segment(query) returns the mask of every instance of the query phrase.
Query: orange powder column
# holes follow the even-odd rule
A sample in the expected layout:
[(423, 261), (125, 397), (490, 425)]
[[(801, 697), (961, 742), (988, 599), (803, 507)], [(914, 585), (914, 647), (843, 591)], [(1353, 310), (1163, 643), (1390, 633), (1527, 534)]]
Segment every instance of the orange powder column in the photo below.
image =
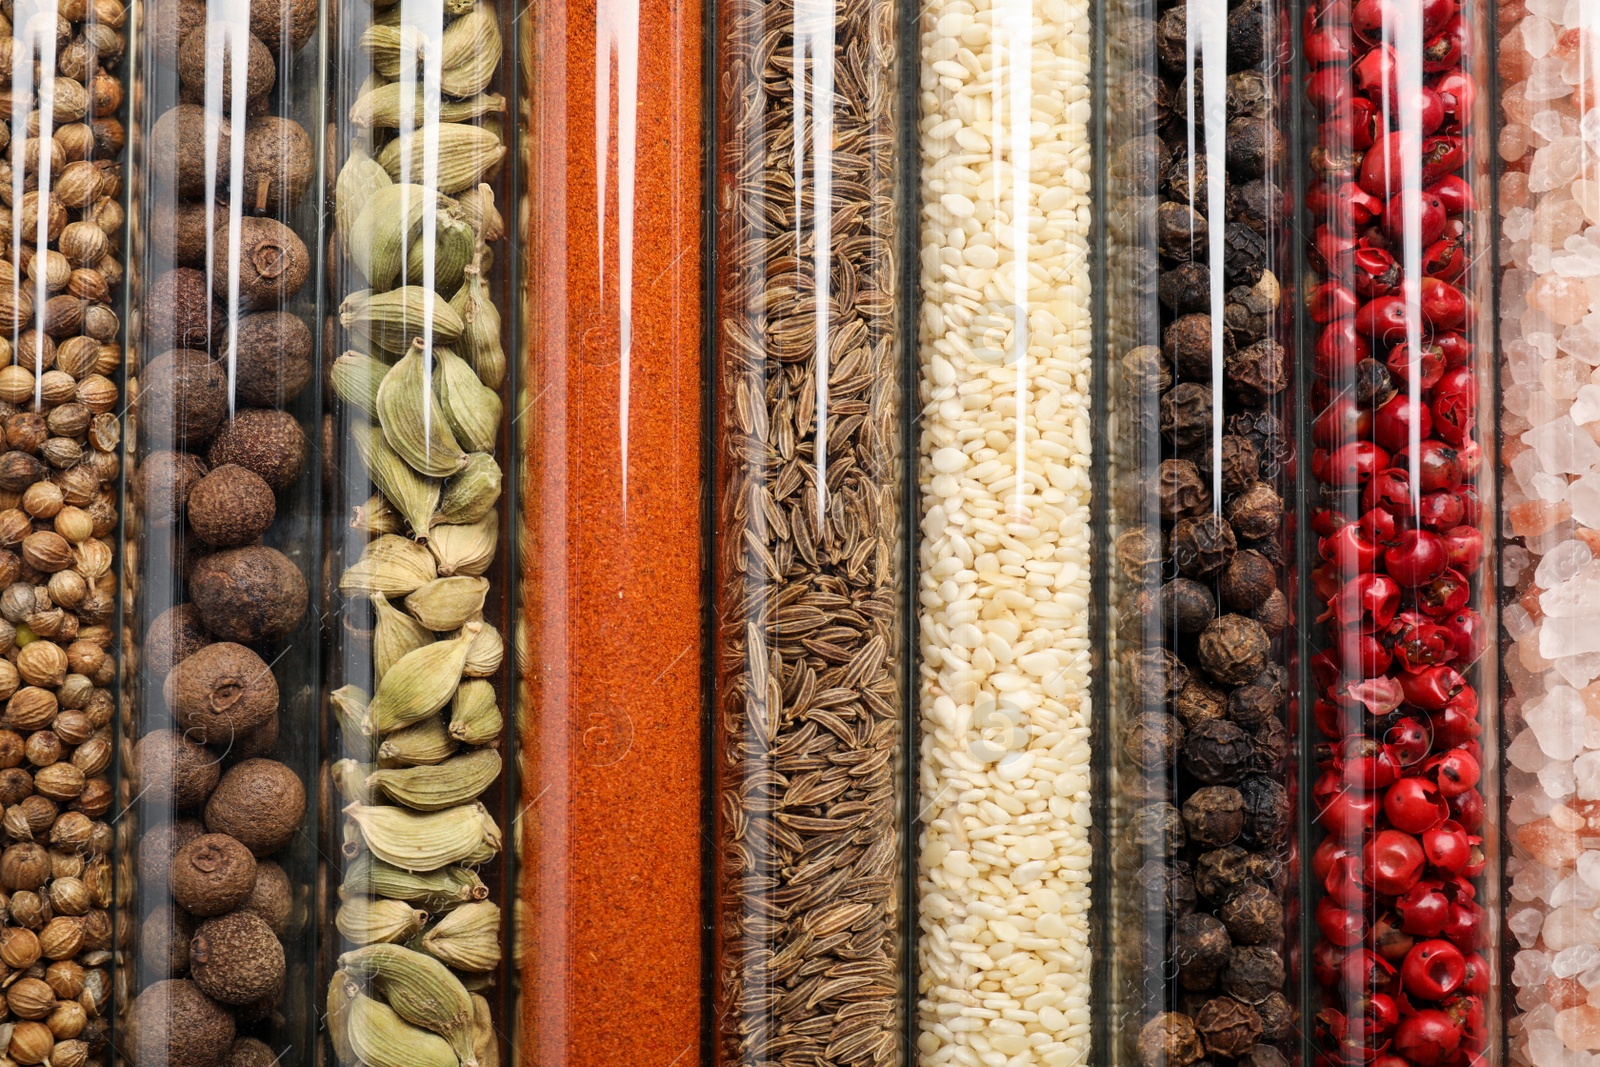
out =
[(517, 920), (521, 1002), (518, 1062), (546, 1067), (692, 1067), (701, 1061), (701, 528), (700, 407), (701, 14), (698, 0), (577, 0), (531, 6), (522, 23), (526, 195), (522, 208), (525, 346), (521, 558), (524, 591), (520, 638), (521, 906)]

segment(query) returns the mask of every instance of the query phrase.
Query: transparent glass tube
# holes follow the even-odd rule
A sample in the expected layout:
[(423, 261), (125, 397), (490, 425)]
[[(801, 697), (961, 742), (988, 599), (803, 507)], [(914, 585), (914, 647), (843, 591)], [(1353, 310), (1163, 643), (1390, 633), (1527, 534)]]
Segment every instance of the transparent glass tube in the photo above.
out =
[(962, 0), (943, 0), (922, 9), (919, 28), (920, 271), (922, 303), (918, 310), (920, 542), (918, 588), (919, 685), (916, 1046), (920, 1063), (1080, 1064), (1088, 1061), (1090, 1012), (1091, 704), (1089, 695), (1090, 311), (1090, 3), (1013, 0), (976, 11)]
[[(504, 967), (509, 908), (507, 741), (514, 714), (505, 632), (513, 596), (510, 421), (515, 388), (510, 300), (516, 257), (504, 212), (515, 181), (515, 124), (506, 108), (514, 84), (509, 10), (502, 3), (405, 0), (375, 6), (353, 0), (337, 8), (338, 37), (327, 94), (331, 203), (325, 215), (329, 294), (338, 307), (327, 323), (327, 405), (322, 438), (329, 479), (327, 597), (331, 649), (326, 692), (329, 788), (323, 822), (329, 891), (321, 912), (326, 1034), (337, 1062), (390, 1063), (398, 1046), (411, 1064), (505, 1063), (510, 1005)], [(420, 975), (429, 983), (434, 1011), (421, 1010), (402, 993)]]
[(1110, 985), (1106, 1008), (1118, 1022), (1111, 1062), (1148, 1065), (1238, 1056), (1265, 1066), (1297, 1057), (1294, 964), (1297, 777), (1293, 765), (1296, 695), (1294, 517), (1295, 481), (1292, 203), (1288, 7), (1270, 0), (1199, 0), (1173, 5), (1114, 0), (1108, 13), (1105, 191), (1107, 238), (1106, 471), (1110, 533), (1103, 569), (1108, 581), (1109, 886)]
[(1506, 741), (1507, 919), (1509, 1061), (1523, 1066), (1600, 1049), (1600, 985), (1591, 962), (1600, 946), (1596, 913), (1594, 828), (1600, 827), (1600, 797), (1591, 709), (1600, 691), (1594, 580), (1600, 576), (1600, 513), (1595, 506), (1600, 448), (1591, 447), (1596, 418), (1589, 408), (1600, 393), (1600, 290), (1586, 264), (1600, 237), (1600, 113), (1600, 38), (1584, 5), (1549, 5), (1537, 15), (1520, 2), (1498, 4), (1498, 257), (1501, 391), (1499, 395), (1501, 535), (1504, 735)]
[(905, 570), (902, 363), (898, 260), (902, 221), (898, 152), (902, 119), (894, 62), (900, 15), (893, 2), (735, 0), (720, 6), (717, 25), (716, 301), (713, 768), (716, 855), (712, 978), (716, 1063), (753, 1065), (783, 1059), (886, 1065), (903, 1063), (904, 785)]
[(593, 5), (539, 4), (519, 12), (525, 177), (518, 187), (522, 271), (519, 318), (526, 333), (516, 425), (522, 489), (519, 511), (521, 606), (516, 637), (521, 691), (518, 920), (518, 1062), (590, 1067), (670, 1067), (698, 1062), (703, 1034), (704, 664), (702, 414), (702, 17), (695, 0), (605, 0)]
[(153, 4), (139, 17), (133, 109), (132, 306), (139, 310), (131, 345), (127, 514), (124, 521), (125, 627), (124, 816), (134, 828), (122, 870), (129, 902), (127, 1012), (118, 1045), (139, 1063), (217, 1056), (220, 1050), (275, 1056), (311, 1047), (318, 1016), (314, 985), (316, 932), (310, 911), (319, 853), (305, 816), (316, 785), (320, 645), (315, 604), (319, 573), (320, 480), (310, 460), (320, 404), (313, 381), (319, 313), (317, 238), (320, 213), (320, 7), (217, 1)]
[(1306, 742), (1316, 770), (1308, 795), (1317, 833), (1306, 862), (1309, 877), (1307, 962), (1315, 992), (1308, 1028), (1326, 1060), (1365, 1063), (1379, 1050), (1408, 1063), (1485, 1062), (1499, 1048), (1496, 657), (1484, 655), (1494, 628), (1493, 464), (1493, 327), (1489, 312), (1487, 140), (1487, 27), (1481, 2), (1355, 4), (1319, 0), (1308, 7), (1302, 26), (1307, 238), (1304, 312), (1309, 340), (1308, 537), (1318, 556), (1307, 576), (1311, 732)]

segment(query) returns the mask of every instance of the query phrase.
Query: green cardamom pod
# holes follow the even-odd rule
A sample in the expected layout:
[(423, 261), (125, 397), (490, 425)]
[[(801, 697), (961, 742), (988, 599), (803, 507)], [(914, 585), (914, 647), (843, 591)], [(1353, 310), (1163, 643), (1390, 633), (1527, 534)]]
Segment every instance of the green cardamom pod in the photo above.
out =
[(499, 737), (503, 729), (503, 721), (493, 684), (480, 678), (462, 682), (453, 700), (448, 734), (466, 745), (488, 745)]
[(480, 184), (457, 195), (456, 202), (463, 219), (473, 227), (481, 242), (492, 243), (503, 239), (506, 233), (504, 220), (497, 207), (492, 187), (484, 183)]
[(455, 345), (455, 350), (473, 369), (485, 387), (491, 390), (499, 390), (504, 382), (507, 363), (501, 340), (501, 317), (491, 297), (481, 259), (464, 268), (462, 285), (452, 299), (452, 306), (463, 323), (463, 330)]
[(473, 803), (433, 812), (417, 812), (391, 805), (348, 805), (344, 810), (370, 851), (379, 859), (405, 869), (416, 871), (432, 870), (458, 863), (474, 866), (494, 856), (501, 846), (500, 830), (482, 803)]
[(423, 951), (456, 970), (471, 972), (486, 972), (494, 969), (501, 960), (501, 909), (491, 901), (462, 906), (446, 916), (424, 934), (420, 940)]
[(420, 128), (430, 121), (469, 122), (486, 114), (505, 111), (506, 99), (498, 94), (479, 94), (460, 100), (440, 99), (436, 116), (428, 116), (426, 94), (420, 86), (409, 86), (394, 82), (377, 86), (362, 94), (351, 107), (349, 114), (352, 125), (361, 128)]
[(494, 1024), (490, 1005), (486, 998), (476, 993), (470, 993), (473, 1010), (473, 1036), (474, 1052), (481, 1065), (499, 1064), (500, 1060), (497, 1031)]
[(373, 482), (411, 527), (413, 533), (418, 540), (425, 539), (438, 506), (441, 482), (418, 472), (390, 445), (382, 431), (370, 425), (357, 423), (350, 426), (350, 433), (367, 467)]
[(403, 534), (407, 528), (405, 520), (385, 496), (376, 492), (363, 503), (353, 508), (350, 523), (351, 529), (375, 536), (385, 534)]
[(428, 765), (439, 763), (453, 755), (458, 747), (440, 716), (432, 716), (417, 723), (393, 732), (384, 737), (376, 752), (376, 759), (380, 766), (389, 767)]
[(439, 199), (435, 192), (415, 183), (396, 183), (375, 191), (369, 198), (351, 227), (349, 243), (344, 247), (349, 259), (374, 290), (388, 290), (394, 286), (406, 261), (408, 247), (419, 243), (419, 234), (430, 215), (438, 211)]
[(450, 16), (458, 16), (471, 11), (475, 5), (476, 0), (444, 0), (444, 12)]
[(446, 575), (482, 575), (493, 562), (498, 544), (498, 512), (491, 511), (477, 522), (469, 524), (444, 524), (432, 526), (428, 547), (438, 562), (439, 573)]
[(433, 477), (443, 477), (456, 473), (467, 465), (466, 452), (455, 439), (429, 381), (438, 377), (436, 361), (430, 359), (420, 338), (407, 354), (389, 370), (379, 387), (377, 397), (379, 420), (385, 440), (418, 473)]
[(390, 369), (390, 364), (369, 355), (350, 351), (339, 356), (330, 367), (329, 376), (334, 391), (340, 399), (370, 418), (376, 418), (376, 396), (379, 385)]
[(439, 641), (405, 654), (385, 672), (368, 707), (368, 716), (375, 734), (380, 737), (433, 715), (449, 702), (459, 684), (470, 647), (482, 628), (482, 624), (468, 622), (456, 638)]
[(330, 768), (330, 775), (336, 789), (347, 802), (358, 803), (371, 803), (375, 798), (367, 779), (374, 769), (373, 765), (360, 762), (354, 759), (346, 758), (334, 762)]
[(391, 597), (403, 597), (438, 576), (434, 557), (428, 548), (410, 539), (394, 535), (383, 535), (368, 544), (359, 560), (344, 572), (340, 580), (340, 591), (347, 596), (381, 594)]
[(476, 238), (474, 229), (453, 211), (442, 211), (437, 215), (431, 269), (427, 259), (429, 248), (425, 241), (418, 239), (408, 248), (403, 279), (407, 284), (425, 285), (446, 296), (455, 292), (461, 284), (464, 270), (475, 254)]
[(429, 631), (444, 632), (458, 629), (481, 612), (489, 589), (489, 581), (478, 577), (455, 576), (441, 578), (421, 587), (405, 599), (406, 611)]
[(429, 914), (401, 901), (377, 898), (355, 898), (342, 903), (335, 915), (335, 926), (347, 940), (358, 945), (377, 943), (399, 943), (411, 938), (429, 921)]
[(339, 891), (342, 901), (376, 896), (402, 901), (436, 914), (443, 913), (461, 905), (487, 898), (488, 889), (475, 872), (461, 866), (452, 866), (429, 872), (410, 872), (379, 860), (364, 851), (347, 866)]
[(495, 782), (501, 770), (501, 757), (492, 749), (480, 748), (436, 765), (399, 769), (377, 769), (369, 773), (364, 784), (369, 790), (380, 791), (395, 802), (417, 811), (438, 811), (474, 800)]
[(502, 470), (492, 455), (486, 452), (469, 453), (469, 461), (466, 467), (445, 481), (434, 521), (447, 524), (469, 524), (477, 522), (491, 512), (500, 497), (502, 488)]
[(346, 685), (330, 693), (329, 701), (341, 731), (347, 743), (353, 739), (364, 736), (364, 727), (367, 720), (366, 709), (370, 699), (369, 695), (358, 687), (353, 685)]
[(463, 670), (463, 676), (467, 678), (489, 678), (497, 674), (504, 660), (504, 641), (499, 629), (483, 620), (481, 613), (471, 620), (482, 624), (482, 628), (471, 643)]
[(433, 344), (451, 344), (459, 338), (463, 325), (454, 308), (430, 288), (418, 286), (404, 286), (385, 292), (359, 290), (347, 296), (340, 306), (340, 324), (350, 329), (353, 335), (359, 331), (380, 349), (398, 356), (408, 352), (416, 340), (431, 336)]
[[(461, 192), (479, 183), (505, 156), (506, 150), (499, 137), (479, 126), (441, 122), (422, 130), (404, 133), (384, 147), (376, 159), (395, 181), (423, 181), (447, 195)], [(480, 86), (466, 96), (483, 91)]]
[(440, 44), (441, 90), (451, 96), (468, 98), (484, 91), (492, 80), (500, 62), (502, 45), (498, 22), (492, 5), (486, 0), (478, 0), (472, 10), (453, 21), (445, 28)]
[[(376, 615), (373, 637), (374, 665), (375, 678), (380, 682), (390, 669), (405, 656), (437, 641), (434, 632), (411, 616), (394, 607), (382, 593), (372, 597)], [(434, 583), (428, 583), (418, 588), (425, 589)]]
[(371, 62), (374, 69), (386, 78), (395, 79), (401, 77), (402, 71), (415, 75), (421, 65), (432, 61), (436, 52), (435, 48), (429, 46), (426, 35), (416, 26), (389, 25), (376, 21), (364, 30), (358, 41), (358, 46)]
[(369, 197), (378, 190), (392, 184), (387, 171), (358, 146), (352, 149), (335, 182), (336, 228), (341, 248), (348, 248), (350, 244), (352, 227)]
[[(406, 1022), (401, 1015), (389, 1006), (360, 993), (353, 981), (345, 989), (350, 1002), (346, 1022), (350, 1045), (359, 1060), (369, 1067), (464, 1067), (465, 1061), (459, 1059), (460, 1053), (442, 1036)], [(469, 1045), (471, 1032), (469, 1000), (466, 1029)], [(478, 1062), (469, 1047), (468, 1052), (475, 1067)]]
[(483, 384), (471, 366), (449, 349), (435, 348), (435, 372), (433, 380), (440, 407), (458, 442), (469, 452), (492, 452), (498, 442), (503, 411), (503, 405), (497, 393)]
[(443, 1036), (464, 1067), (475, 1067), (476, 1061), (471, 1045), (471, 1005), (468, 993), (457, 978), (436, 960), (422, 953), (396, 945), (379, 944), (363, 946), (339, 956), (338, 965), (357, 979), (367, 978), (398, 1015), (408, 1022)]
[(357, 1056), (350, 1044), (348, 1036), (348, 1023), (350, 999), (346, 994), (346, 989), (351, 983), (350, 975), (341, 970), (336, 970), (330, 980), (326, 1008), (326, 1026), (337, 1062), (343, 1067), (357, 1067)]

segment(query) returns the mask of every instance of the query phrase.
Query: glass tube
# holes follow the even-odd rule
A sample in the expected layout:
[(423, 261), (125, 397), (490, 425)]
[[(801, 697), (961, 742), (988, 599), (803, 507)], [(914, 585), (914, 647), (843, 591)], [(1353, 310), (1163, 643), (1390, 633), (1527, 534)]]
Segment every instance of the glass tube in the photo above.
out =
[(1319, 837), (1308, 859), (1308, 965), (1315, 993), (1307, 1029), (1326, 1058), (1365, 1063), (1379, 1050), (1407, 1063), (1485, 1062), (1499, 1047), (1496, 664), (1485, 652), (1493, 628), (1493, 478), (1493, 407), (1493, 329), (1487, 306), (1490, 235), (1487, 175), (1487, 118), (1485, 12), (1478, 2), (1319, 3), (1307, 8), (1303, 24), (1307, 263), (1304, 309), (1310, 341), (1309, 534), (1318, 554), (1308, 581), (1313, 781), (1309, 798)]
[(316, 611), (320, 494), (309, 446), (319, 409), (314, 370), (319, 313), (317, 271), (321, 51), (318, 5), (214, 1), (154, 4), (140, 17), (133, 117), (133, 305), (140, 311), (132, 338), (128, 509), (124, 526), (126, 693), (124, 802), (137, 829), (124, 870), (131, 912), (126, 1024), (118, 1043), (139, 1064), (221, 1055), (304, 1055), (315, 1040), (315, 928), (309, 914), (318, 861), (315, 834), (306, 829), (307, 799), (316, 795), (319, 648)]
[(1292, 886), (1297, 861), (1295, 741), (1294, 380), (1298, 359), (1293, 337), (1288, 8), (1271, 0), (1197, 0), (1173, 5), (1114, 0), (1108, 12), (1105, 190), (1107, 237), (1107, 492), (1109, 497), (1107, 690), (1111, 761), (1108, 1009), (1117, 1022), (1111, 1061), (1148, 1067), (1234, 1057), (1265, 1067), (1298, 1058), (1293, 939), (1298, 917)]
[[(340, 31), (327, 99), (332, 202), (326, 216), (329, 291), (338, 308), (327, 324), (327, 415), (322, 438), (329, 478), (327, 595), (332, 647), (326, 696), (329, 786), (323, 823), (332, 889), (322, 909), (326, 1032), (337, 1062), (499, 1065), (509, 1050), (508, 985), (503, 968), (512, 877), (505, 857), (508, 789), (505, 744), (514, 709), (504, 634), (514, 593), (508, 491), (514, 477), (508, 420), (515, 394), (509, 308), (516, 254), (502, 210), (515, 186), (515, 125), (506, 112), (511, 85), (510, 11), (501, 4), (407, 0), (375, 6), (352, 0), (336, 12)], [(427, 1003), (405, 996), (406, 982), (427, 981)]]
[(1010, 2), (989, 6), (943, 0), (921, 10), (919, 62), (921, 189), (919, 356), (920, 444), (919, 677), (917, 1051), (921, 1064), (1082, 1064), (1089, 1054), (1091, 721), (1089, 690), (1090, 304), (1090, 3)]
[(900, 22), (893, 2), (735, 0), (720, 7), (717, 23), (716, 303), (713, 768), (716, 855), (712, 979), (715, 1062), (753, 1066), (779, 1059), (882, 1065), (903, 1063), (904, 819), (904, 483), (897, 247), (902, 227), (896, 154), (902, 119), (893, 62)]

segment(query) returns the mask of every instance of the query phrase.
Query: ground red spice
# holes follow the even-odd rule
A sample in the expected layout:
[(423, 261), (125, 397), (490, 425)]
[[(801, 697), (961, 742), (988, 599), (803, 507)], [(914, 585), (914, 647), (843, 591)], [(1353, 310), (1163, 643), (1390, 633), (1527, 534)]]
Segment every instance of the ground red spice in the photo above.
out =
[(701, 1060), (701, 534), (700, 407), (701, 12), (698, 0), (580, 0), (528, 8), (523, 51), (529, 93), (525, 256), (527, 353), (524, 428), (522, 699), (519, 730), (524, 813), (521, 828), (519, 1062), (557, 1067), (692, 1067)]

